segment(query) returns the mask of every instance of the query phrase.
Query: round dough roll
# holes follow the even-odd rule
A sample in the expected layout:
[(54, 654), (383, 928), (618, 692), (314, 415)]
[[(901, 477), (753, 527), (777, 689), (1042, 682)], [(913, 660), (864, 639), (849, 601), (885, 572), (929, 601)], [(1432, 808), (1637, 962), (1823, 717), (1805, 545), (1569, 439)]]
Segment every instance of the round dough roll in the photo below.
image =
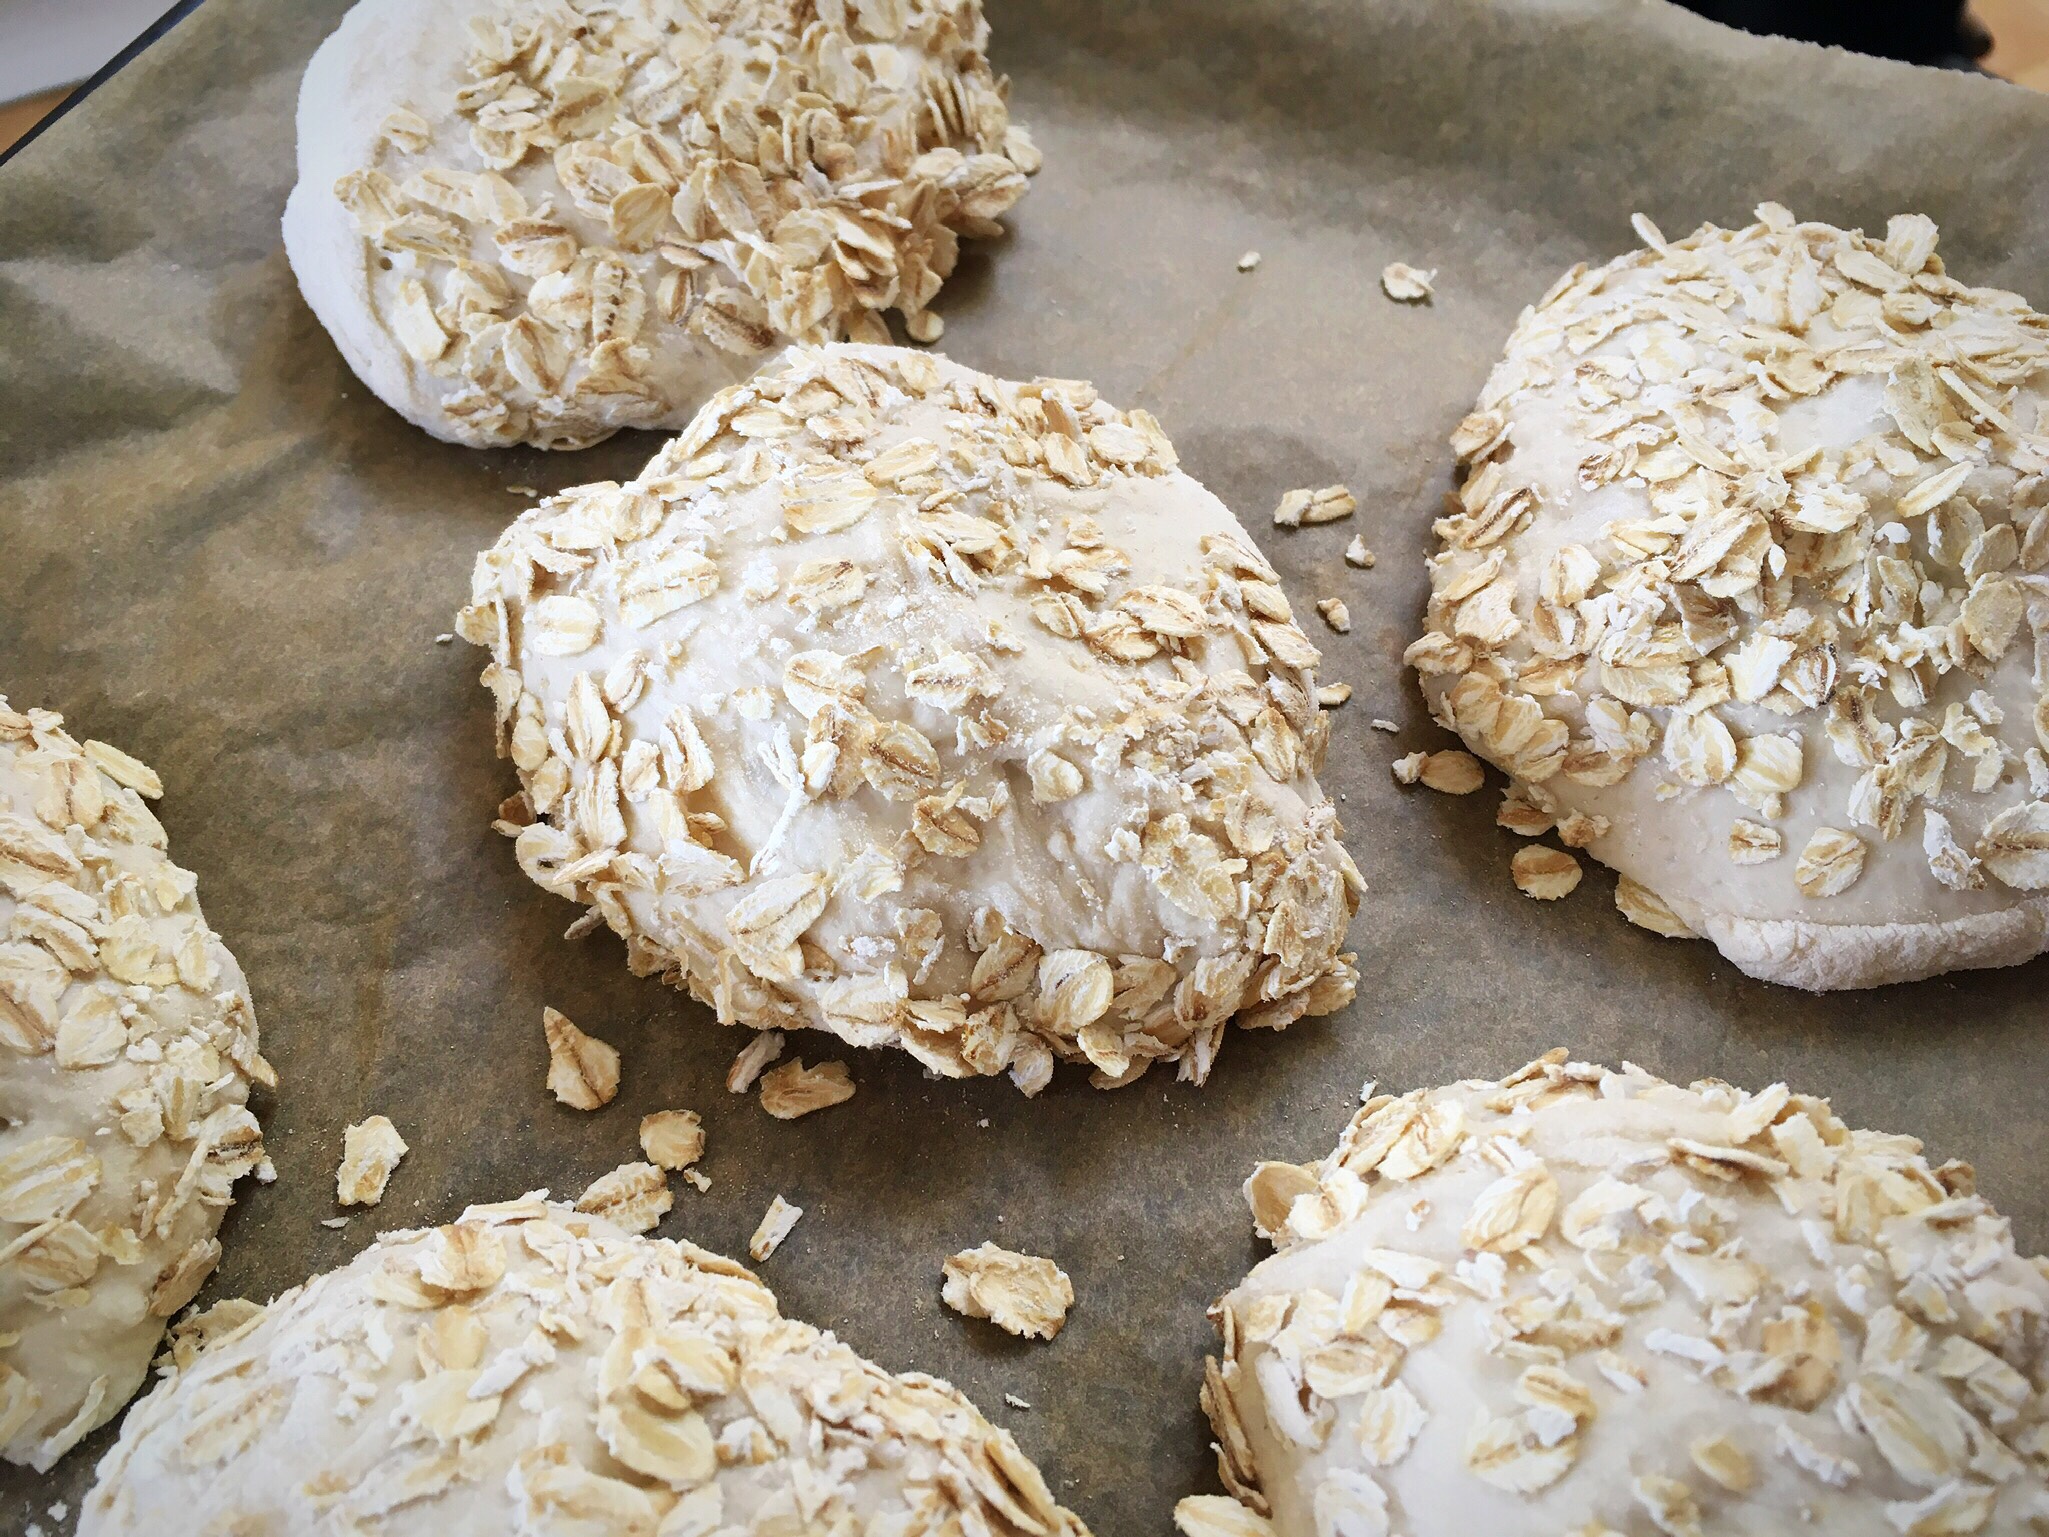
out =
[(358, 376), (387, 404), (438, 438), (476, 446), (586, 447), (623, 427), (681, 428), (716, 389), (747, 375), (780, 340), (888, 339), (883, 313), (899, 309), (913, 338), (933, 341), (942, 327), (927, 307), (954, 266), (961, 237), (994, 235), (1040, 161), (1028, 135), (1008, 122), (1004, 83), (991, 76), (980, 0), (744, 0), (711, 8), (679, 0), (443, 0), (360, 0), (309, 62), (298, 103), (298, 179), (283, 215), (286, 252), (307, 300)]
[(627, 942), (630, 964), (686, 986), (730, 1024), (823, 1028), (858, 1046), (900, 1046), (946, 1077), (1005, 1072), (1036, 1093), (1056, 1057), (1092, 1063), (1100, 1085), (1123, 1085), (1162, 1059), (1202, 1082), (1229, 1018), (1274, 1029), (1346, 1003), (1357, 979), (1341, 943), (1362, 886), (1313, 774), (1328, 735), (1311, 674), (1318, 660), (1265, 561), (1221, 502), (1181, 471), (1151, 416), (1113, 410), (1085, 383), (1000, 381), (914, 351), (845, 346), (795, 350), (784, 367), (722, 394), (630, 484), (583, 486), (528, 511), (480, 560), (458, 632), (494, 653), (484, 677), (525, 792), (504, 810), (523, 868), (545, 888), (586, 903)]
[(2015, 1252), (2008, 1224), (1974, 1189), (1968, 1164), (1928, 1166), (1914, 1138), (1849, 1129), (1819, 1100), (1774, 1085), (1753, 1095), (1710, 1080), (1681, 1089), (1641, 1071), (1569, 1062), (1561, 1049), (1506, 1078), (1370, 1099), (1321, 1163), (1262, 1165), (1246, 1186), (1257, 1223), (1280, 1247), (1212, 1310), (1224, 1341), (1203, 1388), (1229, 1498), (1194, 1496), (1176, 1512), (1186, 1537), (1754, 1537), (1799, 1531), (1830, 1537), (2030, 1532), (2049, 1517), (2049, 1271)]
[(142, 799), (162, 794), (155, 772), (104, 742), (75, 742), (52, 711), (16, 712), (0, 697), (0, 1236), (0, 1455), (43, 1471), (120, 1408), (141, 1384), (168, 1317), (189, 1303), (221, 1254), (215, 1234), (239, 1176), (268, 1169), (258, 1123), (245, 1105), (252, 1082), (274, 1087), (241, 971), (199, 911), (195, 877), (169, 861), (165, 833)]
[(1548, 817), (1625, 877), (1617, 905), (1660, 933), (1705, 935), (1748, 974), (1809, 989), (1860, 987), (2028, 959), (2049, 945), (2049, 322), (2011, 293), (1965, 287), (1943, 271), (1933, 223), (1913, 214), (1892, 219), (1883, 240), (1808, 222), (1766, 203), (1755, 225), (1668, 241), (1639, 220), (1648, 247), (1597, 269), (1574, 268), (1522, 320), (1454, 444), (1468, 473), (1439, 524), (1427, 633), (1408, 650), (1439, 718), (1514, 779), (1524, 826)]
[(348, 1265), (294, 1288), (269, 1304), (227, 1301), (179, 1326), (172, 1373), (129, 1414), (83, 1509), (78, 1537), (190, 1537), (236, 1531), (287, 1537), (373, 1529), (384, 1537), (442, 1537), (449, 1533), (603, 1533), (610, 1537), (707, 1537), (722, 1532), (984, 1533), (991, 1537), (1088, 1537), (1014, 1441), (943, 1380), (884, 1371), (819, 1329), (779, 1316), (774, 1295), (746, 1269), (687, 1243), (641, 1237), (541, 1196), (469, 1209), (451, 1226), (386, 1234)]

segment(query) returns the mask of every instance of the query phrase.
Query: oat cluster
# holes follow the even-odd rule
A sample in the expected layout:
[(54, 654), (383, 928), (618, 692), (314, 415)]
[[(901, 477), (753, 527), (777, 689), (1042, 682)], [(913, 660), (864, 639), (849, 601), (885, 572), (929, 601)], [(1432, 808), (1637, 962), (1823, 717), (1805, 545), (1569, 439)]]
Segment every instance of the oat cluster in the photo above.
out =
[(697, 374), (721, 383), (780, 341), (888, 340), (884, 312), (899, 310), (913, 339), (934, 341), (942, 327), (928, 307), (956, 263), (961, 238), (993, 235), (1040, 161), (1027, 133), (1013, 125), (984, 53), (988, 30), (978, 0), (504, 0), (471, 17), (465, 77), (450, 100), (406, 103), (385, 120), (373, 159), (334, 185), (372, 254), (372, 305), (412, 362), (438, 382), (444, 426), (472, 445), (586, 446), (625, 426), (654, 426), (697, 405), (710, 386), (685, 399), (681, 359), (698, 358)]
[(221, 1255), (215, 1235), (236, 1178), (268, 1167), (259, 1126), (245, 1104), (252, 1083), (275, 1086), (239, 969), (203, 920), (193, 875), (170, 862), (165, 832), (144, 802), (163, 793), (155, 772), (108, 743), (74, 741), (53, 711), (15, 711), (0, 697), (0, 1097), (7, 1115), (0, 1156), (0, 1454), (43, 1471), (122, 1406), (143, 1379), (166, 1320), (191, 1300)]
[[(1115, 411), (1084, 383), (999, 381), (911, 351), (844, 346), (796, 351), (785, 367), (724, 392), (632, 484), (583, 486), (526, 513), (480, 560), (459, 633), (493, 653), (483, 676), (524, 789), (501, 812), (525, 871), (546, 889), (586, 904), (627, 942), (630, 965), (688, 988), (729, 1024), (828, 1030), (857, 1046), (897, 1045), (945, 1077), (1005, 1073), (1036, 1093), (1058, 1059), (1088, 1062), (1103, 1086), (1125, 1085), (1159, 1060), (1202, 1082), (1229, 1019), (1271, 1029), (1342, 1006), (1356, 981), (1342, 938), (1362, 888), (1313, 774), (1329, 732), (1313, 691), (1317, 658), (1269, 567), (1222, 505), (1176, 469), (1171, 445), (1150, 415)], [(734, 1066), (743, 1086), (781, 1049), (776, 1040)]]
[[(1479, 402), (1453, 439), (1466, 475), (1438, 524), (1427, 632), (1407, 650), (1441, 718), (1549, 812), (1646, 775), (1658, 801), (1719, 788), (1706, 813), (1726, 809), (1731, 863), (1772, 866), (1784, 897), (1837, 897), (1880, 861), (1920, 861), (1941, 888), (2026, 893), (2049, 889), (2049, 323), (2014, 294), (1965, 286), (1945, 273), (1930, 220), (1901, 215), (1880, 239), (1806, 222), (1765, 203), (1755, 225), (1668, 241), (1639, 219), (1647, 247), (1598, 269), (1574, 268), (1523, 318)], [(1796, 841), (1772, 824), (1805, 818)]]
[(267, 1306), (229, 1302), (180, 1326), (172, 1374), (129, 1415), (82, 1514), (81, 1537), (188, 1531), (374, 1530), (395, 1537), (462, 1532), (597, 1532), (699, 1537), (714, 1533), (973, 1533), (993, 1537), (1086, 1537), (1012, 1439), (941, 1380), (884, 1372), (827, 1334), (780, 1316), (772, 1293), (740, 1266), (688, 1244), (628, 1236), (603, 1219), (534, 1197), (470, 1210), (447, 1227), (387, 1235), (343, 1269), (313, 1279)]
[(1213, 1311), (1224, 1349), (1207, 1364), (1203, 1392), (1231, 1502), (1195, 1498), (1178, 1513), (1188, 1537), (1269, 1537), (1274, 1531), (1448, 1537), (1481, 1531), (1706, 1537), (1805, 1531), (1854, 1537), (2027, 1532), (2049, 1517), (2049, 1263), (2016, 1254), (2007, 1222), (1975, 1193), (1968, 1164), (1929, 1165), (1913, 1138), (1850, 1129), (1821, 1101), (1775, 1085), (1752, 1095), (1711, 1080), (1682, 1089), (1629, 1066), (1614, 1072), (1554, 1052), (1504, 1079), (1370, 1099), (1319, 1164), (1263, 1164), (1246, 1186), (1257, 1224), (1280, 1248)]

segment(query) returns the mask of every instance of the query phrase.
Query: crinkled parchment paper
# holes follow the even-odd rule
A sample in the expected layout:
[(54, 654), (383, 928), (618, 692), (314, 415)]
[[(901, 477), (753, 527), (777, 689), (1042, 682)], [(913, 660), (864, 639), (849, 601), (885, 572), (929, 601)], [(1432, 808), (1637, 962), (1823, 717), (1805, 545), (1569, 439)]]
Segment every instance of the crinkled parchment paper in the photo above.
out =
[[(1854, 1123), (1921, 1132), (1940, 1155), (1969, 1155), (2030, 1246), (2046, 1245), (2044, 964), (1855, 996), (1812, 998), (1747, 982), (1705, 945), (1662, 941), (1622, 923), (1597, 872), (1567, 902), (1539, 907), (1512, 889), (1492, 793), (1456, 800), (1394, 786), (1388, 761), (1435, 738), (1397, 658), (1420, 613), (1429, 519), (1449, 477), (1445, 435), (1468, 406), (1517, 312), (1571, 262), (1624, 249), (1634, 208), (1674, 234), (1778, 198), (1803, 216), (1874, 227), (1901, 209), (1936, 217), (1953, 271), (2049, 301), (2049, 101), (2009, 87), (1733, 35), (1651, 0), (1159, 0), (991, 0), (996, 59), (1047, 159), (1002, 248), (973, 253), (939, 302), (953, 355), (995, 373), (1082, 376), (1168, 425), (1188, 467), (1243, 513), (1298, 598), (1346, 597), (1353, 634), (1316, 637), (1356, 696), (1338, 718), (1327, 776), (1373, 891), (1354, 931), (1366, 983), (1349, 1011), (1275, 1036), (1233, 1036), (1206, 1091), (1152, 1078), (1108, 1095), (1071, 1073), (1033, 1104), (1000, 1082), (930, 1083), (907, 1057), (859, 1055), (855, 1101), (786, 1125), (720, 1083), (741, 1037), (660, 984), (630, 978), (613, 938), (562, 939), (573, 910), (527, 883), (487, 820), (513, 779), (494, 757), (478, 652), (437, 642), (464, 596), (471, 557), (540, 489), (632, 473), (655, 443), (630, 436), (577, 456), (461, 451), (410, 429), (357, 386), (297, 295), (278, 244), (298, 74), (340, 1), (211, 0), (0, 172), (0, 686), (161, 769), (172, 846), (249, 975), (281, 1088), (263, 1111), (280, 1178), (230, 1213), (214, 1295), (270, 1294), (359, 1251), (379, 1228), (449, 1219), (464, 1203), (546, 1186), (569, 1193), (636, 1152), (637, 1118), (668, 1105), (704, 1112), (711, 1193), (684, 1189), (663, 1229), (736, 1253), (777, 1191), (808, 1213), (764, 1271), (789, 1307), (889, 1364), (948, 1375), (1010, 1426), (1100, 1534), (1161, 1531), (1177, 1494), (1214, 1485), (1195, 1401), (1209, 1303), (1257, 1256), (1236, 1186), (1257, 1157), (1320, 1155), (1369, 1077), (1397, 1089), (1510, 1068), (1545, 1048), (1829, 1094)], [(942, 1257), (990, 1238), (1059, 1259), (1080, 1299), (1057, 1342), (1025, 1345), (940, 1308)], [(543, 1003), (622, 1049), (625, 1087), (606, 1111), (580, 1115), (544, 1096)], [(386, 1113), (413, 1147), (381, 1207), (328, 1230), (343, 1126)], [(46, 1480), (0, 1475), (0, 1528), (18, 1532), (61, 1497), (75, 1508), (106, 1431)], [(1282, 490), (1343, 480), (1363, 503), (1352, 523), (1285, 533), (1269, 521)], [(1376, 286), (1391, 259), (1439, 270), (1434, 303), (1396, 306)], [(1381, 557), (1370, 572), (1340, 560), (1356, 531)], [(846, 1053), (824, 1038), (792, 1043), (809, 1059)]]

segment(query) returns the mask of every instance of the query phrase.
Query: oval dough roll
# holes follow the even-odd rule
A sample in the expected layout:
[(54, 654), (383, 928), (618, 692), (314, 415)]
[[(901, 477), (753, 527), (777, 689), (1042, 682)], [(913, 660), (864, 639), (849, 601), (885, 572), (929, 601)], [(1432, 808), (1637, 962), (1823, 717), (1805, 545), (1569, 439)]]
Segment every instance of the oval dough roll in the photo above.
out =
[(913, 351), (841, 346), (795, 351), (783, 368), (722, 394), (630, 484), (583, 486), (526, 513), (480, 560), (459, 633), (490, 650), (501, 741), (526, 787), (502, 818), (524, 869), (547, 889), (586, 903), (627, 942), (630, 964), (686, 986), (730, 1024), (824, 1028), (859, 1046), (900, 1046), (946, 1077), (1004, 1072), (1035, 1093), (1058, 1058), (1090, 1062), (1103, 1085), (1126, 1084), (1158, 1060), (1201, 1082), (1229, 1018), (1273, 1028), (1346, 1003), (1356, 978), (1341, 944), (1361, 886), (1313, 773), (1328, 732), (1312, 688), (1317, 659), (1268, 566), (1225, 506), (1182, 471), (1151, 416), (1114, 410), (1084, 383), (1000, 381)]
[(1455, 442), (1467, 475), (1438, 524), (1427, 632), (1408, 650), (1439, 718), (1513, 778), (1524, 826), (1548, 819), (1624, 876), (1617, 905), (1661, 934), (1703, 934), (1750, 975), (1810, 989), (1859, 987), (2029, 959), (2049, 944), (2049, 320), (2014, 294), (1965, 286), (1945, 271), (1929, 219), (1903, 214), (1878, 238), (1808, 222), (1766, 203), (1755, 225), (1668, 241), (1640, 220), (1647, 247), (1596, 269), (1574, 268), (1523, 318)]
[(167, 1319), (190, 1301), (220, 1258), (217, 1230), (236, 1178), (268, 1169), (259, 1126), (246, 1104), (252, 1082), (274, 1088), (241, 971), (199, 911), (195, 877), (169, 860), (166, 834), (143, 800), (163, 793), (155, 771), (102, 741), (76, 742), (50, 710), (15, 711), (0, 696), (0, 1341), (0, 1452), (41, 1472), (117, 1411), (140, 1386)]
[(824, 1332), (780, 1316), (774, 1295), (746, 1269), (687, 1243), (629, 1235), (604, 1219), (535, 1196), (471, 1209), (447, 1227), (386, 1234), (348, 1265), (310, 1280), (267, 1305), (225, 1302), (179, 1327), (173, 1372), (129, 1415), (84, 1507), (78, 1537), (193, 1537), (239, 1531), (286, 1537), (373, 1530), (383, 1537), (588, 1533), (616, 1537), (710, 1537), (716, 1533), (977, 1533), (992, 1537), (1088, 1537), (1012, 1439), (943, 1380), (882, 1370)]
[(1712, 1080), (1681, 1088), (1631, 1066), (1615, 1072), (1553, 1052), (1497, 1083), (1475, 1080), (1368, 1101), (1329, 1156), (1312, 1165), (1263, 1164), (1246, 1186), (1257, 1223), (1280, 1247), (1211, 1311), (1224, 1340), (1202, 1389), (1229, 1498), (1192, 1496), (1176, 1512), (1185, 1537), (1741, 1537), (1923, 1537), (2033, 1533), (2049, 1516), (2049, 1269), (2015, 1252), (2009, 1225), (1975, 1190), (1968, 1164), (1929, 1165), (1914, 1138), (1850, 1129), (1820, 1100), (1775, 1085), (1751, 1094)]
[(896, 308), (914, 340), (934, 341), (942, 327), (928, 307), (956, 262), (961, 238), (994, 236), (1040, 160), (1028, 134), (1008, 121), (1005, 83), (990, 73), (980, 0), (743, 0), (710, 6), (695, 0), (360, 0), (309, 62), (297, 106), (298, 177), (283, 218), (285, 249), (305, 297), (358, 376), (385, 402), (439, 439), (476, 446), (586, 447), (625, 427), (680, 429), (715, 390), (750, 373), (782, 341), (888, 340), (883, 314)]

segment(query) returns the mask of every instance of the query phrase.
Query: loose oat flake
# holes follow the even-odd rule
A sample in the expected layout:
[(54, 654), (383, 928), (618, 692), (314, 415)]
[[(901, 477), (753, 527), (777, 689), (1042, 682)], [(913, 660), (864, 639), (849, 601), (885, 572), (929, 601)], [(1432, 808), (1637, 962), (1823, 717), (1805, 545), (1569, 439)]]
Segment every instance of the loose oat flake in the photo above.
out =
[(1388, 297), (1399, 302), (1411, 303), (1424, 301), (1432, 297), (1437, 269), (1420, 269), (1401, 262), (1393, 262), (1383, 268), (1380, 279), (1381, 287)]
[(382, 1115), (374, 1115), (345, 1128), (343, 1154), (337, 1173), (337, 1197), (339, 1204), (374, 1206), (382, 1200), (390, 1177), (409, 1149), (391, 1121)]
[(788, 1202), (779, 1193), (772, 1200), (765, 1214), (749, 1241), (749, 1253), (756, 1262), (763, 1262), (770, 1258), (804, 1214), (803, 1209)]
[(1071, 1279), (1052, 1260), (1011, 1251), (986, 1241), (977, 1248), (959, 1252), (944, 1261), (942, 1297), (947, 1306), (971, 1318), (986, 1319), (1018, 1337), (1050, 1340), (1058, 1334), (1075, 1299)]

